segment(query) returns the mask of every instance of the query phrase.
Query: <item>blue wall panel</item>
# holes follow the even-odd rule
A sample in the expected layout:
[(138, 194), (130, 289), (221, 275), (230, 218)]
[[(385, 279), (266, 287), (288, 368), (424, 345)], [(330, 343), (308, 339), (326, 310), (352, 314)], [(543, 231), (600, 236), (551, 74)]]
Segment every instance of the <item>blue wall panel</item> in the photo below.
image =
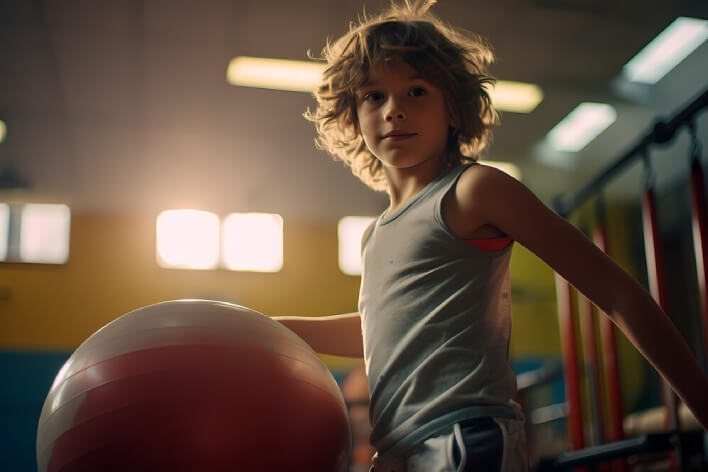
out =
[(0, 413), (0, 471), (17, 472), (36, 471), (35, 448), (36, 429), (44, 400), (55, 377), (62, 365), (72, 352), (50, 352), (10, 351), (0, 350)]

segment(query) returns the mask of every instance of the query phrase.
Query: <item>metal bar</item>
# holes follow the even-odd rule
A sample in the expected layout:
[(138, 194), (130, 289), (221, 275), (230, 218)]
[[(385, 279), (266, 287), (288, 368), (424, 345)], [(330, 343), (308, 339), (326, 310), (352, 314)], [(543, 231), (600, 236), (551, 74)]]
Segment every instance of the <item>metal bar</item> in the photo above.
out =
[(636, 455), (661, 453), (673, 450), (677, 448), (684, 449), (688, 452), (699, 453), (705, 449), (703, 445), (703, 431), (699, 430), (685, 432), (673, 432), (651, 433), (624, 440), (586, 448), (582, 450), (564, 453), (554, 458), (542, 459), (534, 468), (535, 472), (565, 470), (584, 465), (595, 464), (618, 458)]
[(576, 192), (554, 198), (552, 205), (556, 212), (560, 215), (567, 218), (570, 213), (606, 186), (608, 182), (614, 178), (640, 157), (643, 150), (655, 143), (660, 144), (672, 140), (677, 129), (689, 121), (700, 111), (708, 105), (708, 88), (691, 103), (667, 122), (658, 120), (651, 131), (641, 138), (605, 170)]
[(551, 382), (562, 378), (562, 369), (560, 364), (552, 363), (547, 363), (537, 369), (517, 375), (517, 391), (521, 393), (538, 386), (546, 385)]
[(528, 417), (529, 422), (534, 425), (539, 425), (567, 418), (568, 414), (568, 406), (564, 401), (563, 403), (553, 404), (537, 408), (529, 412)]

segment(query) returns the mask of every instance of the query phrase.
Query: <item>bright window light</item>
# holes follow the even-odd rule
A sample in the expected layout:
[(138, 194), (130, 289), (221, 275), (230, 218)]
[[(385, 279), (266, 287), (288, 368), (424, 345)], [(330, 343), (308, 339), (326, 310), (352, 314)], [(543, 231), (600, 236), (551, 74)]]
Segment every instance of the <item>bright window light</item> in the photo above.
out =
[(170, 268), (195, 269), (211, 269), (217, 267), (219, 254), (219, 219), (217, 215), (204, 211), (185, 209), (181, 210), (168, 210), (160, 214), (157, 219), (157, 261), (160, 266)]
[(283, 267), (283, 220), (281, 216), (276, 214), (254, 213), (232, 213), (225, 218), (222, 228), (222, 264), (230, 270), (264, 272), (277, 272)]
[(708, 21), (702, 19), (679, 17), (643, 49), (623, 67), (623, 76), (627, 81), (649, 84), (655, 84), (703, 43), (708, 37)]
[(239, 56), (231, 60), (227, 70), (227, 81), (233, 85), (305, 92), (311, 92), (319, 85), (325, 66), (324, 64), (311, 61), (299, 61)]
[(0, 120), (0, 142), (1, 144), (4, 140), (6, 136), (7, 132), (7, 128), (5, 123), (3, 122), (5, 121)]
[(70, 210), (68, 206), (61, 204), (26, 204), (22, 209), (20, 223), (20, 262), (62, 264), (68, 260), (70, 235)]
[(7, 259), (8, 246), (9, 234), (9, 227), (10, 209), (8, 204), (4, 203), (0, 203), (0, 260), (4, 260)]
[(552, 149), (565, 152), (576, 152), (581, 150), (614, 122), (617, 116), (615, 109), (610, 105), (599, 103), (586, 103), (579, 105), (549, 132), (546, 139)]
[(348, 275), (361, 275), (361, 246), (363, 235), (365, 231), (375, 218), (371, 217), (349, 216), (341, 219), (338, 224), (339, 256), (339, 266), (342, 272)]
[(529, 113), (535, 109), (543, 100), (543, 93), (538, 85), (527, 83), (504, 81), (497, 81), (496, 86), (490, 91), (490, 95), (494, 108), (500, 110), (521, 113)]

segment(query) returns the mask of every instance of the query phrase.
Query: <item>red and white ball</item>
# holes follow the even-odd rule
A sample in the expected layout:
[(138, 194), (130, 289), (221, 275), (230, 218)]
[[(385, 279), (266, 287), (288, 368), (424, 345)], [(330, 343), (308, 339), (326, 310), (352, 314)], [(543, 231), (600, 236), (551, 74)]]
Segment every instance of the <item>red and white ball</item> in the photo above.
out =
[(49, 392), (40, 417), (37, 438), (37, 458), (40, 472), (169, 470), (250, 471), (346, 471), (352, 444), (346, 407), (333, 375), (305, 342), (281, 324), (253, 310), (228, 303), (199, 300), (179, 300), (148, 306), (123, 315), (99, 330), (78, 347), (59, 372)]

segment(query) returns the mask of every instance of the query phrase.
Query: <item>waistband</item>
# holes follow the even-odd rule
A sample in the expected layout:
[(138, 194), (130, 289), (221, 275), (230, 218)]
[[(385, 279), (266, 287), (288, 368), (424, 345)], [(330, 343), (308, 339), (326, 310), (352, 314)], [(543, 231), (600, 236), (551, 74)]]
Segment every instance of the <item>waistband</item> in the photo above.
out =
[(473, 420), (483, 417), (491, 417), (524, 420), (524, 414), (517, 408), (504, 405), (472, 405), (443, 415), (411, 432), (387, 448), (383, 449), (378, 452), (378, 456), (383, 456), (399, 458), (404, 458), (418, 444), (431, 437), (452, 431), (455, 424), (469, 420)]

